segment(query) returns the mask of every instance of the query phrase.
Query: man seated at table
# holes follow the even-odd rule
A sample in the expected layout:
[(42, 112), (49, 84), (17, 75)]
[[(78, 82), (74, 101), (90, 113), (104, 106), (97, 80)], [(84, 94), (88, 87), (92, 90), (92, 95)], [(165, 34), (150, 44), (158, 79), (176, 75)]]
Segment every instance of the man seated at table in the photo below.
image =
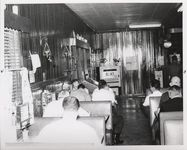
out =
[(160, 84), (159, 80), (153, 79), (150, 84), (150, 89), (152, 93), (146, 96), (145, 101), (144, 99), (142, 110), (143, 108), (143, 112), (149, 119), (150, 115), (150, 111), (149, 98), (152, 96), (161, 96), (162, 94), (160, 91)]
[(163, 102), (160, 104), (160, 108), (157, 111), (155, 115), (156, 115), (155, 119), (153, 123), (152, 130), (155, 134), (155, 140), (157, 144), (160, 144), (160, 130), (159, 123), (160, 125), (159, 114), (160, 112), (164, 112), (179, 111), (183, 111), (183, 100), (181, 92), (181, 88), (179, 86), (175, 85), (174, 85), (170, 87), (168, 91), (169, 98), (168, 100)]
[(183, 100), (181, 92), (181, 88), (179, 86), (173, 85), (175, 86), (170, 87), (168, 91), (169, 97), (170, 99), (162, 103), (161, 102), (160, 108), (160, 112), (164, 112), (177, 111), (183, 111)]
[(63, 118), (59, 120), (55, 121), (44, 127), (37, 137), (34, 140), (34, 142), (51, 143), (66, 143), (64, 144), (73, 143), (71, 144), (80, 143), (86, 143), (90, 144), (99, 145), (101, 144), (101, 138), (100, 140), (95, 130), (91, 127), (84, 123), (77, 120), (79, 106), (80, 106), (78, 99), (74, 97), (70, 96), (64, 98), (63, 105), (60, 106), (63, 107), (64, 111)]
[(73, 91), (72, 90), (70, 95), (75, 97), (80, 101), (91, 101), (91, 97), (85, 90), (85, 86), (83, 84), (79, 84), (78, 87), (78, 89)]
[[(171, 87), (175, 85), (181, 87), (181, 81), (179, 77), (177, 76), (173, 76), (171, 79), (170, 83), (169, 84), (170, 88)], [(167, 91), (163, 93), (160, 99), (160, 105), (164, 102), (168, 100), (169, 100), (169, 96), (168, 89)]]
[[(44, 110), (43, 115), (43, 117), (62, 117), (63, 115), (63, 108), (61, 107), (63, 102), (64, 98), (68, 97), (70, 95), (69, 91), (70, 93), (70, 88), (71, 86), (69, 82), (67, 81), (65, 81), (62, 88), (63, 90), (59, 93), (58, 98), (58, 100), (50, 102), (46, 107)], [(88, 112), (82, 108), (80, 107), (79, 106), (78, 112), (79, 116), (90, 116), (89, 112)]]
[(122, 144), (123, 142), (124, 141), (120, 140), (120, 136), (124, 125), (124, 121), (122, 116), (118, 114), (118, 112), (116, 108), (117, 102), (115, 99), (115, 96), (113, 91), (107, 84), (105, 80), (100, 80), (99, 83), (98, 88), (94, 90), (93, 94), (92, 95), (92, 101), (111, 101), (112, 103), (112, 110), (113, 126), (113, 143), (116, 144)]

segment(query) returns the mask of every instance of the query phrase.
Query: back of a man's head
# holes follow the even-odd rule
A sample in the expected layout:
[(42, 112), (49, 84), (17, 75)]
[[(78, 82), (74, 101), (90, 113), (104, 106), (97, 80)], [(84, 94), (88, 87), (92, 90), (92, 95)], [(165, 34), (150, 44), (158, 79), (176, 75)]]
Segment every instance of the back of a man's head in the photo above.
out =
[(153, 80), (152, 80), (150, 84), (152, 88), (153, 86), (154, 88), (159, 90), (160, 88), (160, 81), (155, 79)]
[(74, 84), (72, 83), (78, 82), (79, 83), (80, 82), (79, 79), (73, 79), (71, 83)]
[(78, 87), (78, 89), (82, 88), (80, 89), (85, 89), (85, 85), (83, 84), (79, 84)]
[(100, 80), (99, 83), (98, 88), (101, 89), (105, 88), (107, 86), (107, 82), (104, 80)]
[(62, 105), (65, 111), (78, 111), (80, 105), (78, 99), (77, 98), (72, 96), (67, 96), (69, 97), (65, 97), (63, 101), (63, 104)]

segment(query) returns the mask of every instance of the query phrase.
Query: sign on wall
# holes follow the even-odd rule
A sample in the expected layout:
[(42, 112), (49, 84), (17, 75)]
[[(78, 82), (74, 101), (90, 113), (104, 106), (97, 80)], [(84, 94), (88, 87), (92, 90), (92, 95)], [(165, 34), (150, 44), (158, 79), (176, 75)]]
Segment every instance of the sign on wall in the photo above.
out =
[(131, 57), (126, 57), (126, 69), (129, 70), (138, 70), (138, 58), (135, 56), (129, 56)]

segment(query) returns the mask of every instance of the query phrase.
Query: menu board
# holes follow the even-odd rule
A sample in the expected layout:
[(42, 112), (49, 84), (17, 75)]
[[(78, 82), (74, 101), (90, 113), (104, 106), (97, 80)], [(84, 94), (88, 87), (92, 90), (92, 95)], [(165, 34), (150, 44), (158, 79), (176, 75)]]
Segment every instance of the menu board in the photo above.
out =
[(107, 66), (105, 67), (100, 67), (100, 79), (104, 79), (107, 83), (108, 85), (112, 86), (116, 86), (120, 87), (120, 70), (119, 66)]

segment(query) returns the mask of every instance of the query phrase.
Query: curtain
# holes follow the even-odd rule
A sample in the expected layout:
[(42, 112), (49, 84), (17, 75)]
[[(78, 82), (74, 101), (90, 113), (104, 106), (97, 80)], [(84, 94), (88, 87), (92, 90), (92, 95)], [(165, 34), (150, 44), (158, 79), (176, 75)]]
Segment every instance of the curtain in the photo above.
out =
[(158, 43), (158, 31), (156, 30), (143, 30), (139, 31), (127, 31), (121, 32), (109, 33), (95, 34), (96, 38), (94, 39), (100, 39), (99, 44), (96, 42), (99, 40), (95, 40), (94, 44), (97, 49), (101, 49), (103, 54), (103, 58), (106, 58), (107, 62), (106, 61), (105, 65), (114, 65), (114, 63), (113, 59), (120, 59), (121, 73), (121, 79), (122, 83), (121, 88), (122, 88), (122, 92), (124, 95), (133, 94), (141, 94), (146, 91), (144, 90), (149, 87), (149, 83), (152, 78), (154, 78), (154, 71), (156, 67), (157, 69), (158, 64), (158, 60), (157, 58), (162, 55), (163, 55), (163, 53)]

